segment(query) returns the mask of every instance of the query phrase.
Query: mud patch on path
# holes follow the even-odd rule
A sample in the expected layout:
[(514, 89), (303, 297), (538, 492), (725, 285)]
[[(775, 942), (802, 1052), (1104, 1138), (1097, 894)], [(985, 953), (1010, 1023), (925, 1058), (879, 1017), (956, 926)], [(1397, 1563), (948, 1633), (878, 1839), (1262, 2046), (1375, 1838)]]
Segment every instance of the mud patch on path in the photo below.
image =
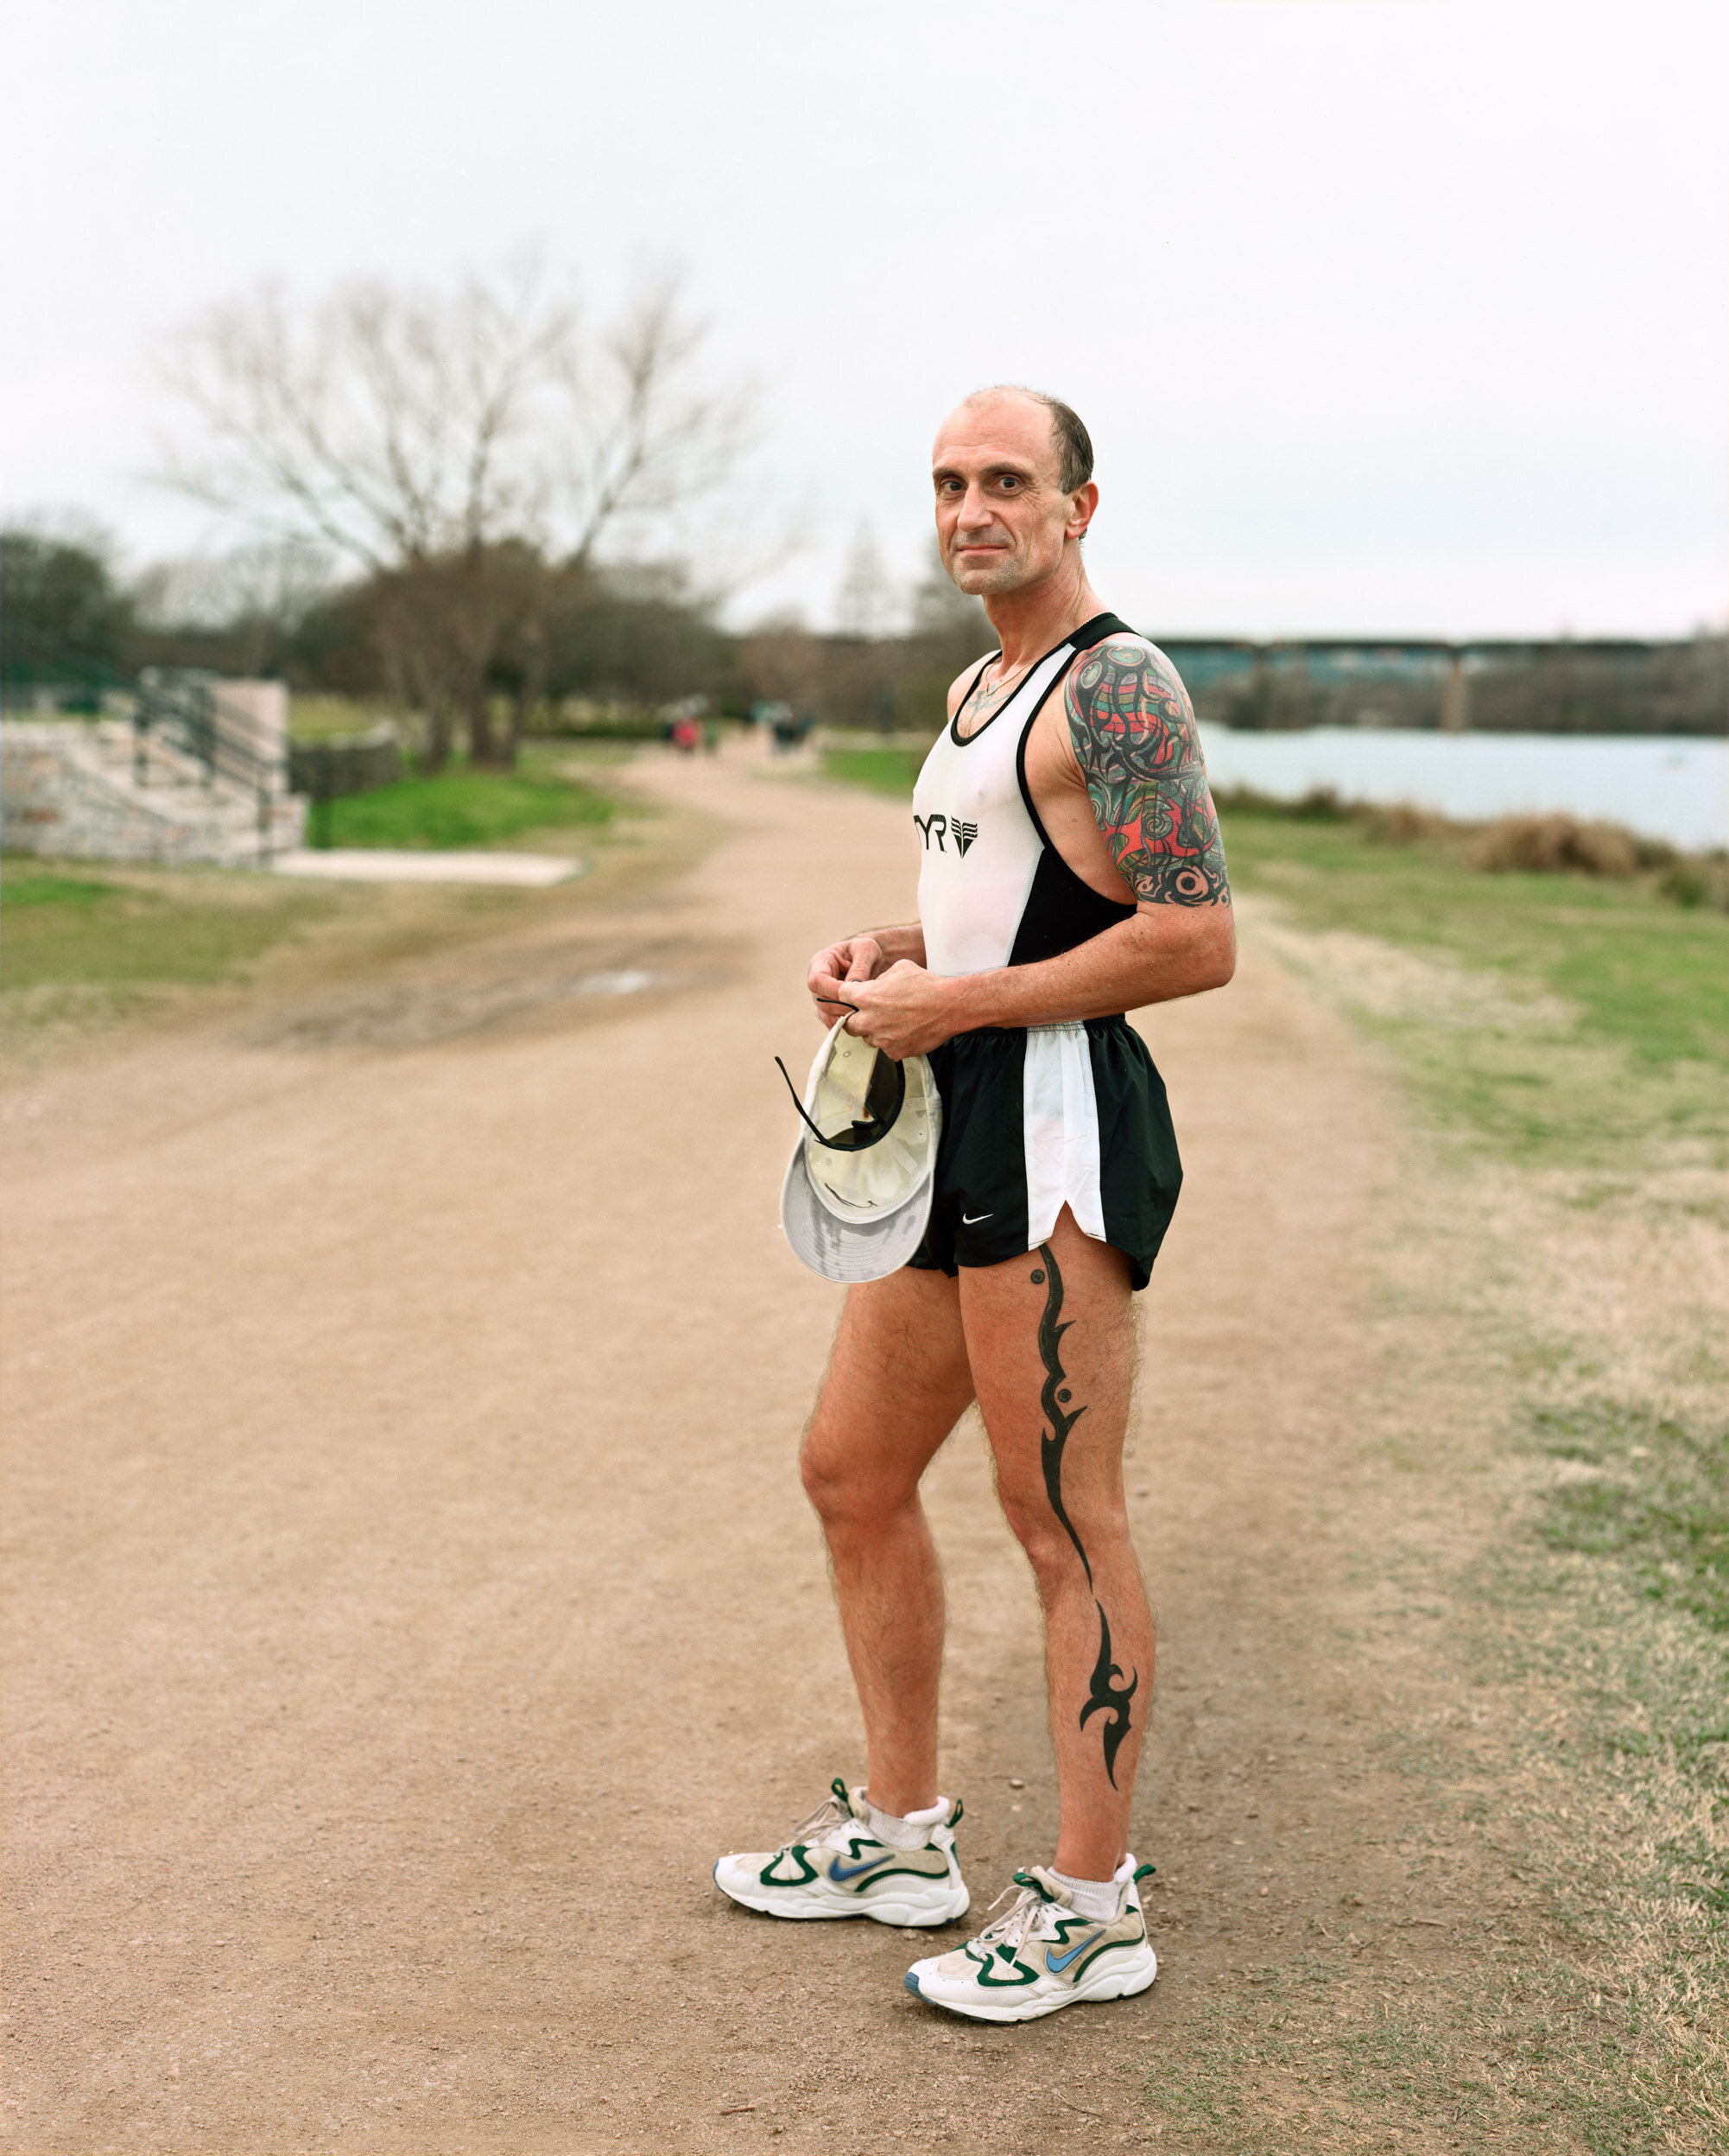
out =
[(656, 1008), (678, 997), (727, 986), (738, 978), (744, 958), (739, 943), (670, 935), (651, 939), (582, 935), (525, 943), (513, 941), (447, 955), (434, 963), (358, 982), (319, 997), (279, 1005), (239, 1030), (238, 1040), (250, 1047), (309, 1050), (341, 1047), (406, 1049), (477, 1037), (545, 1032), (606, 1022), (624, 1009)]

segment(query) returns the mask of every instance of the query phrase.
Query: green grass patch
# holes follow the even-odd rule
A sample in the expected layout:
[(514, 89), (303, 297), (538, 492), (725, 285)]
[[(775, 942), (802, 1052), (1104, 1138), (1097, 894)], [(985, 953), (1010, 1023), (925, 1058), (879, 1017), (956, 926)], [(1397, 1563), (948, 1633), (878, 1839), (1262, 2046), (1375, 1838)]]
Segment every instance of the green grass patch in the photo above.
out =
[(1729, 1143), (1729, 916), (1675, 906), (1648, 880), (1597, 881), (1574, 875), (1484, 872), (1467, 866), (1460, 839), (1432, 836), (1390, 845), (1365, 820), (1295, 816), (1236, 807), (1220, 815), (1233, 884), (1242, 894), (1276, 897), (1282, 921), (1315, 935), (1358, 937), (1412, 954), (1430, 967), (1390, 993), (1369, 947), (1318, 943), (1304, 957), (1363, 1027), (1394, 1049), (1424, 1105), (1441, 1122), (1530, 1164), (1590, 1165), (1637, 1172), (1652, 1144), (1688, 1143), (1720, 1155)]
[(54, 873), (26, 870), (8, 877), (2, 887), (4, 910), (9, 916), (14, 909), (42, 906), (86, 906), (119, 897), (118, 888), (111, 884)]
[(1575, 1006), (1580, 1034), (1623, 1046), (1642, 1061), (1657, 1065), (1689, 1058), (1729, 1065), (1729, 916), (1675, 906), (1641, 882), (1595, 882), (1580, 876), (1481, 872), (1465, 866), (1457, 842), (1430, 839), (1397, 846), (1378, 840), (1366, 824), (1227, 809), (1220, 819), (1233, 883), (1276, 892), (1300, 926), (1349, 930), (1416, 948), (1445, 953), (1470, 968), (1495, 972), (1520, 984), (1536, 982)]
[[(271, 949), (311, 925), (371, 908), (377, 896), (240, 871), (106, 865), (87, 874), (81, 865), (10, 859), (0, 864), (0, 976), (9, 1021), (32, 1035), (45, 1023), (101, 1021), (164, 989), (215, 986), (239, 979)], [(356, 847), (455, 847), (506, 844), (526, 833), (604, 828), (619, 810), (614, 796), (565, 772), (569, 753), (536, 751), (513, 774), (474, 774), (459, 767), (431, 778), (416, 778), (331, 804), (332, 843)], [(464, 921), (502, 900), (503, 894), (466, 891), (450, 904)], [(608, 760), (604, 751), (583, 759), (593, 764)]]
[[(1715, 1632), (1729, 1633), (1729, 1428), (1706, 1432), (1639, 1409), (1596, 1402), (1578, 1407), (1537, 1410), (1535, 1419), (1538, 1438), (1548, 1455), (1583, 1472), (1562, 1482), (1548, 1498), (1541, 1531), (1550, 1547), (1613, 1559), (1644, 1597), (1685, 1610)], [(1726, 1702), (1715, 1741), (1729, 1742), (1729, 1700)]]
[(343, 797), (328, 805), (328, 842), (332, 847), (445, 850), (499, 846), (529, 832), (604, 826), (618, 813), (613, 798), (579, 780), (532, 768), (510, 773), (484, 773), (454, 768), (433, 777), (408, 778), (369, 792)]
[(910, 800), (916, 778), (924, 760), (923, 751), (897, 747), (826, 749), (821, 755), (822, 776), (894, 798)]
[(325, 915), (334, 902), (331, 894), (260, 877), (221, 871), (172, 872), (153, 886), (148, 871), (108, 882), (42, 871), (28, 863), (0, 864), (0, 941), (3, 941), (3, 986), (8, 997), (49, 987), (119, 989), (173, 985), (207, 985), (230, 978), (303, 925)]

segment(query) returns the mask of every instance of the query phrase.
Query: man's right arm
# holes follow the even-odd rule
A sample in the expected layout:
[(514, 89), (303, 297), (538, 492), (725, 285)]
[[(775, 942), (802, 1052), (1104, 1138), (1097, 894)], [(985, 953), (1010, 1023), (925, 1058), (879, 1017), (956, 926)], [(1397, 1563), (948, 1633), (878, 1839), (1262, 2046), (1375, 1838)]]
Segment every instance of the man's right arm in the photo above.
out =
[(847, 981), (871, 980), (902, 959), (922, 967), (927, 961), (922, 926), (916, 922), (863, 931), (815, 954), (810, 963), (808, 985), (817, 1007), (817, 1016), (825, 1027), (832, 1026), (842, 1011), (829, 992)]
[[(817, 1009), (817, 1016), (825, 1027), (832, 1026), (842, 1008), (826, 992), (850, 980), (871, 980), (901, 960), (922, 967), (927, 963), (922, 925), (915, 922), (862, 931), (814, 954), (807, 983)], [(947, 715), (952, 720), (979, 670), (975, 661), (954, 678), (947, 694)]]

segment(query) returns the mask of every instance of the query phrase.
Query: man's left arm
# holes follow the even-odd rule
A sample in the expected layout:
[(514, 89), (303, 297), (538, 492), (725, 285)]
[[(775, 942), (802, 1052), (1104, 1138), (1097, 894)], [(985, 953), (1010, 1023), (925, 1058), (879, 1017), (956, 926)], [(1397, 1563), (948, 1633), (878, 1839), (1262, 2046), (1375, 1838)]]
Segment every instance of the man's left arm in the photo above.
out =
[[(1084, 656), (1066, 688), (1065, 709), (1070, 744), (1100, 831), (1116, 866), (1141, 906), (1224, 910), (1224, 925), (1229, 925), (1230, 895), (1223, 847), (1188, 695), (1174, 670), (1154, 650), (1124, 641), (1110, 641)], [(1208, 942), (1213, 939), (1175, 927), (1179, 942)]]
[(1050, 961), (955, 978), (937, 978), (902, 961), (870, 983), (848, 1027), (896, 1057), (923, 1052), (959, 1032), (982, 1026), (1019, 1026), (1111, 1014), (1222, 986), (1235, 970), (1235, 935), (1224, 853), (1189, 700), (1178, 677), (1159, 655), (1137, 643), (1108, 642), (1082, 656), (1065, 688), (1068, 739), (1099, 831), (1137, 906), (1136, 916)]

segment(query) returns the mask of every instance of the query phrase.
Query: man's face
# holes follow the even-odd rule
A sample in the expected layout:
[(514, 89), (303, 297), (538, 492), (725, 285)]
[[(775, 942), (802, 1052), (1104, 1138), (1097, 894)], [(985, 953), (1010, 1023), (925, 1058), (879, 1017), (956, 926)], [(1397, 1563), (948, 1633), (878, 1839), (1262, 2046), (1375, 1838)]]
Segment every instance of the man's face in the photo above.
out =
[(1098, 496), (1091, 483), (1072, 495), (1061, 491), (1059, 456), (1048, 409), (1026, 397), (1006, 395), (959, 407), (942, 425), (934, 448), (935, 520), (943, 564), (959, 589), (980, 597), (1008, 593), (1049, 578), (1061, 563), (1066, 540), (1084, 533)]

